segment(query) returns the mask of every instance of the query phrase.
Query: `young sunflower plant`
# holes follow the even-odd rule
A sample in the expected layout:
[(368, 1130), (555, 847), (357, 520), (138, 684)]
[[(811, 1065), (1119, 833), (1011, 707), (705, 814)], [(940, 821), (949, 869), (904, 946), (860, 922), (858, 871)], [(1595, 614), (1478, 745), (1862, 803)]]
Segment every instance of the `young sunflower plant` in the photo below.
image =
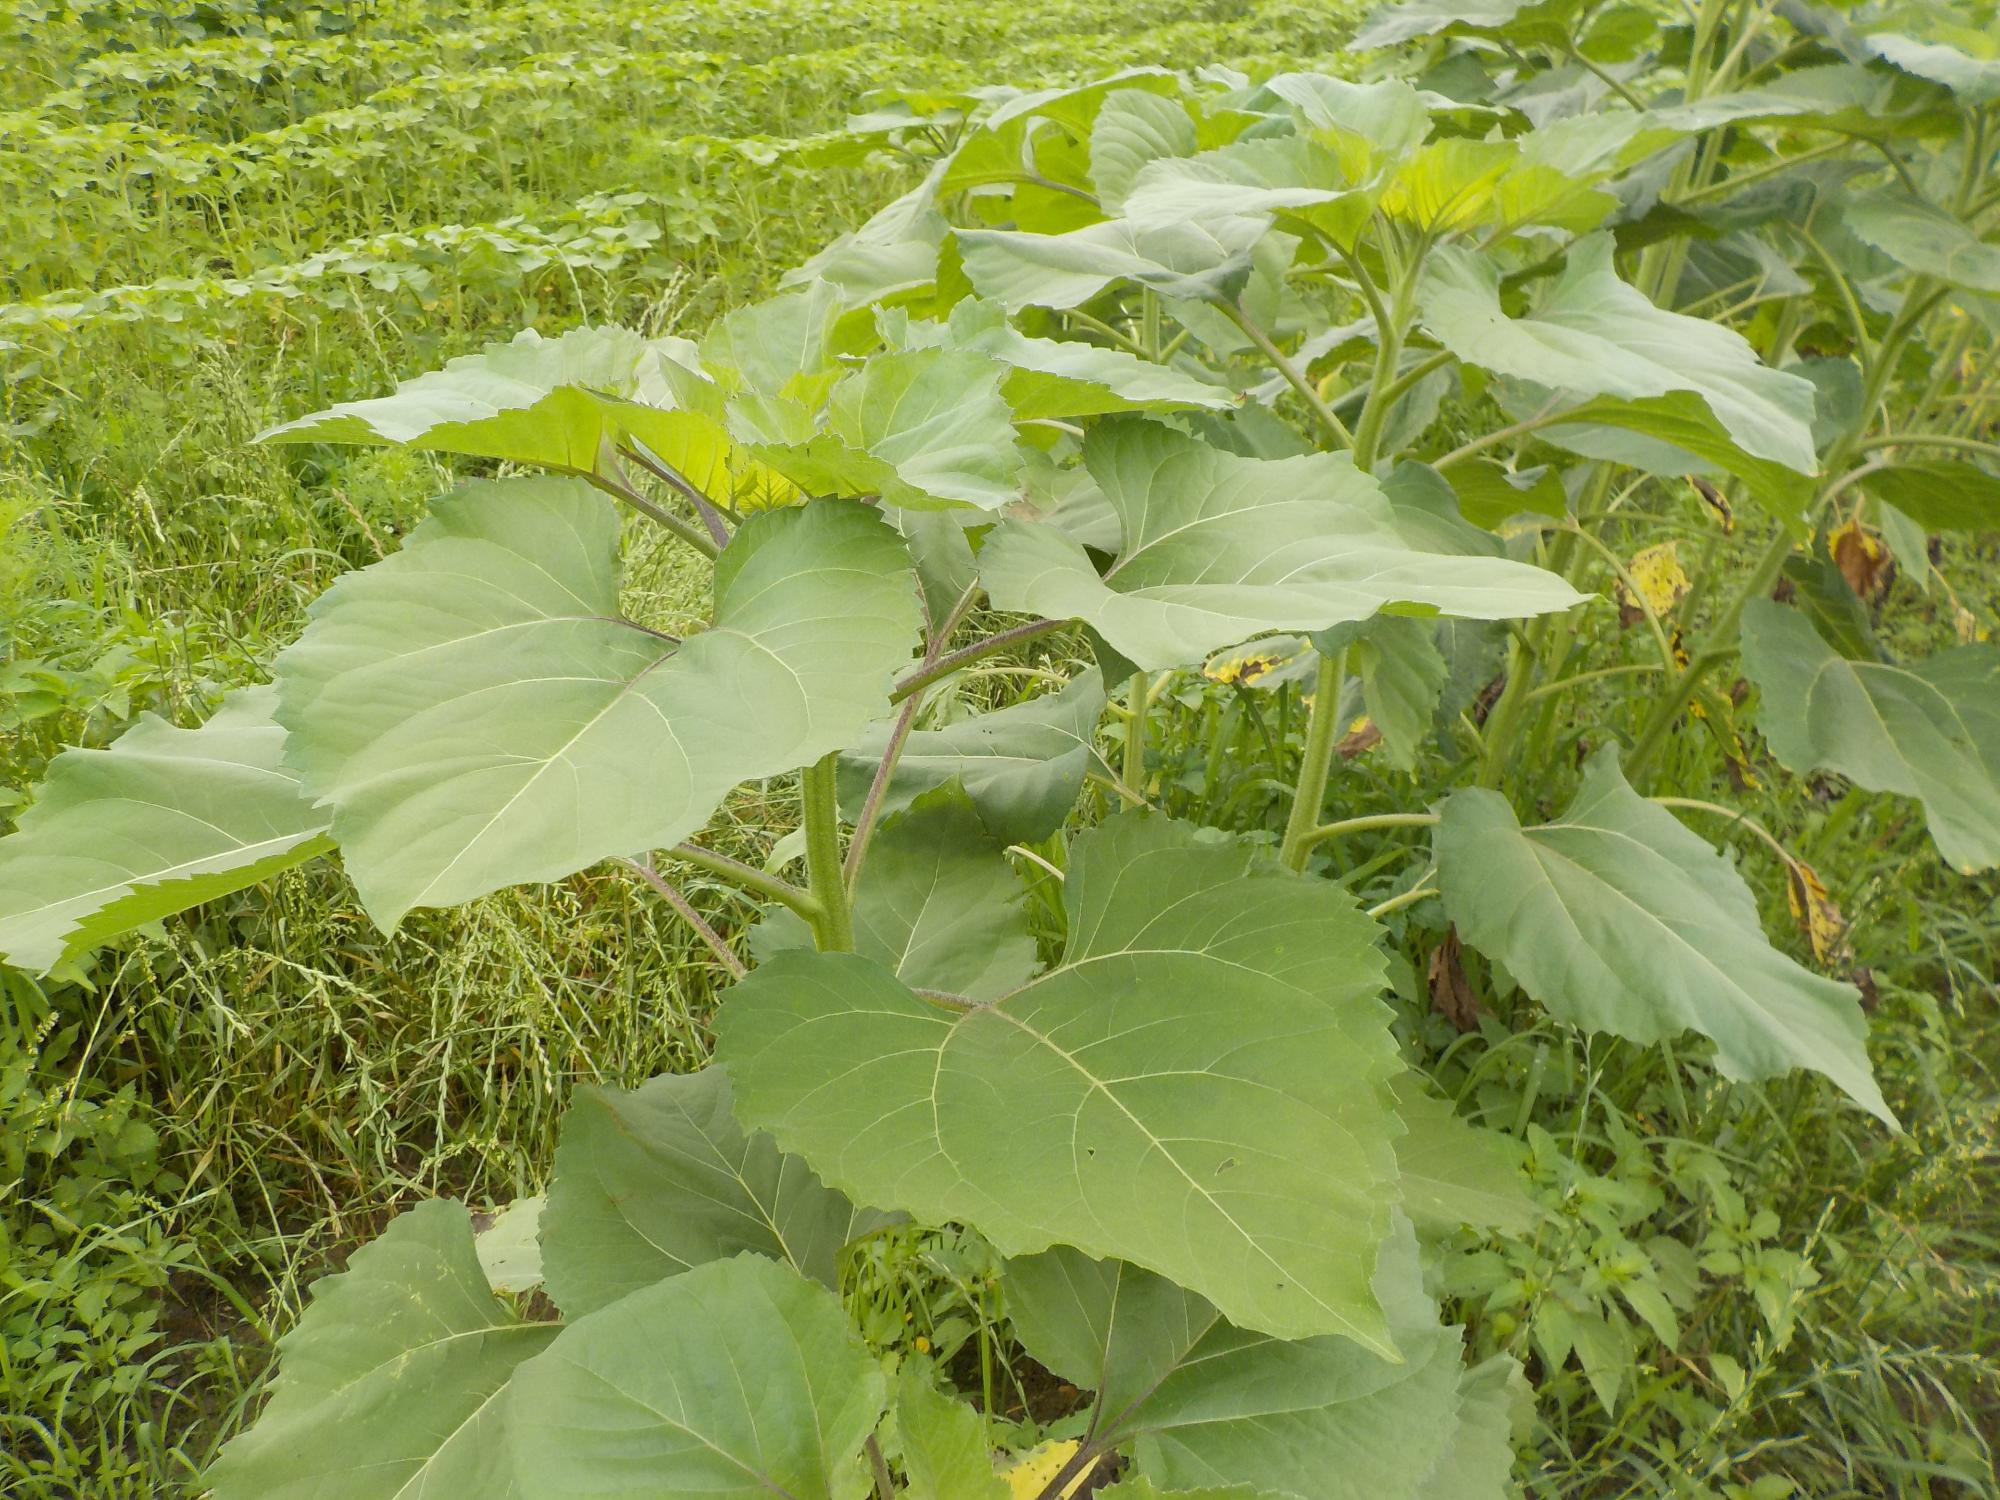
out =
[[(423, 1203), (325, 1283), (289, 1338), (271, 1402), (210, 1473), (217, 1496), (1003, 1496), (989, 1423), (932, 1361), (871, 1349), (840, 1302), (842, 1251), (897, 1222), (968, 1228), (996, 1249), (1009, 1322), (1029, 1354), (1091, 1397), (1075, 1448), (1029, 1495), (1119, 1468), (1111, 1495), (1503, 1496), (1528, 1383), (1506, 1355), (1473, 1366), (1426, 1286), (1424, 1246), (1452, 1233), (1532, 1227), (1511, 1140), (1461, 1119), (1397, 1041), (1383, 918), (1434, 897), (1466, 948), (1558, 1022), (1647, 1044), (1692, 1034), (1728, 1079), (1810, 1070), (1892, 1129), (1819, 875), (1776, 846), (1815, 961), (1793, 959), (1760, 927), (1757, 893), (1707, 835), (1764, 830), (1705, 782), (1752, 776), (1744, 704), (1779, 766), (1913, 802), (1954, 870), (2000, 865), (2000, 651), (1945, 577), (1953, 532), (2000, 525), (1994, 418), (2000, 68), (1991, 16), (1709, 0), (1691, 21), (1628, 5), (1406, 2), (1363, 25), (1356, 77), (1138, 69), (1076, 88), (889, 97), (856, 123), (856, 146), (932, 154), (921, 184), (694, 343), (598, 327), (518, 340), (265, 434), (273, 443), (397, 443), (540, 473), (465, 481), (388, 557), (329, 588), (271, 674), (194, 730), (148, 719), (107, 750), (66, 753), (0, 853), (0, 953), (31, 971), (71, 963), (124, 931), (334, 851), (376, 923), (617, 862), (697, 927), (730, 973), (707, 1070), (577, 1098), (544, 1202), (521, 1209), (537, 1269), (503, 1276), (459, 1204)], [(1270, 738), (1265, 801), (1194, 802), (1161, 768), (1176, 682), (1283, 675), (1310, 689), (1302, 739)], [(802, 879), (717, 852), (703, 832), (735, 788), (797, 774)], [(671, 632), (632, 604), (620, 559), (645, 527), (713, 567), (708, 623)], [(966, 670), (1042, 642), (1094, 654), (1095, 668), (987, 714), (936, 714)], [(1943, 600), (1932, 654), (1898, 660), (1874, 634), (1864, 595), (1891, 562)], [(673, 884), (690, 867), (762, 904), (744, 959)], [(1406, 877), (1364, 910), (1358, 840), (1407, 848)], [(1335, 764), (1375, 742), (1401, 775), (1344, 788)]]

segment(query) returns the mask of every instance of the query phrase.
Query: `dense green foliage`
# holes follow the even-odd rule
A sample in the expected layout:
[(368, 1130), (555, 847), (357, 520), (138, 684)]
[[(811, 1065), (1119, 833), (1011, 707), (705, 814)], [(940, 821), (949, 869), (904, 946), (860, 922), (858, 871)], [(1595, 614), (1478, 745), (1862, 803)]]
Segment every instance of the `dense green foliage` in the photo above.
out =
[[(642, 6), (596, 65), (537, 46), (561, 16), (434, 18), (423, 36), (309, 11), (284, 29), (207, 13), (150, 50), (128, 45), (165, 18), (85, 12), (43, 44), (66, 80), (19, 120), (20, 300), (6, 308), (22, 540), (65, 591), (10, 577), (20, 770), (46, 774), (0, 849), (0, 923), (38, 1160), (8, 1164), (39, 1224), (6, 1272), (14, 1474), (49, 1490), (213, 1484), (217, 1495), (442, 1493), (1055, 1494), (1092, 1471), (1118, 1494), (1989, 1493), (1997, 1352), (1989, 1312), (2000, 676), (1988, 562), (1996, 523), (1992, 16), (1761, 6), (1444, 9), (1410, 0), (1360, 24), (1274, 7), (1138, 23), (1076, 6), (1077, 28), (1124, 27), (1084, 59), (925, 10), (898, 19), (942, 54), (810, 49), (880, 19), (866, 4), (745, 14)], [(160, 1341), (151, 1295), (203, 1278), (258, 1327), (251, 1263), (289, 1295), (304, 1202), (352, 1242), (326, 1161), (367, 1201), (423, 1197), (319, 1289), (284, 1340), (268, 1404), (212, 1462), (241, 1339)], [(176, 492), (193, 515), (235, 463), (270, 489), (239, 521), (169, 532), (129, 438), (109, 433), (102, 363), (165, 321), (159, 410), (187, 409), (212, 458)], [(496, 220), (326, 247), (444, 188), (469, 201), (591, 182), (582, 240)], [(510, 319), (540, 326), (379, 394), (332, 351), (398, 337), (421, 364)], [(103, 1059), (49, 1083), (89, 1013), (186, 1139), (175, 1173)], [(187, 1049), (190, 1001), (279, 1069), (244, 1109)], [(471, 1062), (439, 1000), (483, 983), (543, 994)], [(47, 291), (109, 250), (156, 276), (200, 240), (230, 275)], [(283, 78), (320, 112), (239, 134), (269, 97), (223, 105), (229, 78)], [(294, 208), (309, 259), (259, 266), (240, 226)], [(300, 1044), (295, 1017), (241, 1011), (276, 976), (323, 1011)], [(297, 1166), (258, 1158), (285, 1105), (315, 1121)], [(173, 630), (107, 610), (116, 572)], [(639, 100), (711, 133), (634, 135)], [(206, 1199), (229, 1232), (163, 1245)], [(490, 1226), (437, 1191), (516, 1203)], [(148, 1229), (96, 1232), (137, 1193)], [(435, 1099), (414, 1130), (406, 1071)]]

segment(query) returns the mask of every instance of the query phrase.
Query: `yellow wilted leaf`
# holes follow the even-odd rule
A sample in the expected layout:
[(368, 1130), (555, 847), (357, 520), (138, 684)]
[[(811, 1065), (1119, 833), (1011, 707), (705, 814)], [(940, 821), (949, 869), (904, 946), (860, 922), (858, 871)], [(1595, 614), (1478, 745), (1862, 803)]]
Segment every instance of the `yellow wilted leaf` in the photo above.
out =
[(1209, 680), (1226, 685), (1240, 682), (1246, 686), (1251, 685), (1278, 665), (1281, 659), (1276, 655), (1251, 651), (1241, 651), (1211, 660), (1204, 668), (1204, 674)]
[[(1014, 1500), (1033, 1500), (1078, 1451), (1081, 1444), (1075, 1440), (1062, 1440), (1042, 1444), (1000, 1473)], [(1076, 1474), (1062, 1491), (1062, 1500), (1071, 1500), (1090, 1473), (1088, 1465)]]
[(1832, 962), (1840, 953), (1846, 922), (1838, 907), (1831, 899), (1823, 882), (1814, 869), (1802, 860), (1788, 860), (1787, 896), (1792, 915), (1809, 938), (1815, 957), (1823, 964)]
[(1247, 687), (1261, 685), (1274, 687), (1298, 676), (1309, 667), (1308, 659), (1314, 655), (1309, 645), (1295, 636), (1272, 636), (1238, 647), (1216, 653), (1207, 660), (1202, 669), (1205, 679), (1220, 684)]
[[(1678, 557), (1677, 541), (1668, 541), (1644, 549), (1634, 555), (1627, 570), (1632, 582), (1654, 615), (1664, 617), (1690, 592), (1691, 582)], [(1638, 609), (1641, 604), (1622, 579), (1617, 584), (1618, 601), (1627, 608)]]
[(1829, 547), (1832, 558), (1855, 593), (1866, 600), (1887, 584), (1892, 562), (1885, 544), (1878, 534), (1853, 519), (1830, 534)]

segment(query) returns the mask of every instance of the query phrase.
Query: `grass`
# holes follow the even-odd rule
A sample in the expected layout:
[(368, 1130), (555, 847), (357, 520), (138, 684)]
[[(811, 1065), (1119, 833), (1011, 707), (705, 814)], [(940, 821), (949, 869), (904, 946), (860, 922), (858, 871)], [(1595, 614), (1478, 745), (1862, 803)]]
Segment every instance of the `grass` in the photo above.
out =
[[(333, 576), (391, 550), (450, 474), (421, 456), (256, 448), (249, 439), (270, 422), (367, 393), (517, 328), (601, 320), (693, 333), (900, 188), (908, 169), (811, 167), (795, 143), (835, 128), (869, 88), (1090, 76), (1129, 62), (1324, 62), (1348, 24), (1337, 9), (1272, 0), (1176, 5), (1065, 0), (1027, 12), (891, 0), (495, 5), (406, 0), (352, 10), (233, 5), (0, 18), (0, 80), (15, 107), (0, 158), (0, 365), (0, 791), (27, 788), (59, 745), (105, 742), (142, 709), (192, 721), (224, 687), (253, 678)], [(542, 1185), (566, 1095), (580, 1079), (628, 1083), (705, 1058), (715, 960), (625, 878), (601, 872), (416, 918), (390, 939), (364, 921), (335, 870), (317, 867), (211, 906), (43, 987), (9, 975), (0, 1014), (0, 1494), (132, 1498), (198, 1492), (193, 1476), (258, 1401), (271, 1349), (315, 1278), (407, 1202), (438, 1192), (496, 1205)], [(1542, 1388), (1527, 1477), (1535, 1495), (1991, 1496), (2000, 1421), (2000, 920), (1996, 882), (1947, 880), (1909, 808), (1765, 779), (1756, 815), (1828, 876), (1877, 991), (1874, 1054), (1908, 1135), (1888, 1138), (1805, 1080), (1730, 1088), (1688, 1057), (1561, 1034), (1476, 973), (1489, 1024), (1463, 1036), (1430, 1011), (1419, 976), (1443, 924), (1432, 902), (1396, 914), (1406, 1042), (1489, 1121), (1564, 1142), (1584, 1169), (1542, 1178), (1556, 1228), (1527, 1244), (1462, 1246), (1461, 1300), (1479, 1345), (1526, 1355)], [(1268, 784), (1298, 747), (1297, 702), (1184, 681), (1160, 697), (1154, 763), (1179, 811), (1282, 812)], [(882, 1250), (862, 1302), (938, 1351), (976, 1348), (995, 1390), (1029, 1391), (970, 1247), (914, 1237)], [(1573, 1297), (1629, 1358), (1612, 1398), (1535, 1348), (1493, 1289), (1520, 1282), (1522, 1302)], [(633, 568), (634, 607), (665, 620), (697, 608), (688, 576), (664, 550)], [(761, 859), (789, 791), (778, 784), (732, 803), (713, 836)], [(1379, 901), (1419, 868), (1387, 835), (1342, 850), (1359, 890)], [(1711, 741), (1682, 736), (1662, 780), (1704, 786), (1722, 769)], [(1753, 839), (1738, 841), (1773, 932), (1787, 926), (1782, 885)], [(1672, 1347), (1639, 1314), (1639, 1282), (1674, 1290)], [(751, 915), (699, 883), (689, 895), (732, 931)], [(1600, 731), (1551, 723), (1551, 763)], [(1901, 583), (1889, 613), (1921, 621), (1936, 605)], [(1341, 770), (1351, 787), (1397, 780), (1367, 757)], [(1956, 576), (1997, 577), (1991, 540)], [(1021, 692), (1023, 678), (986, 677), (980, 691)], [(1633, 711), (1607, 686), (1603, 715)]]

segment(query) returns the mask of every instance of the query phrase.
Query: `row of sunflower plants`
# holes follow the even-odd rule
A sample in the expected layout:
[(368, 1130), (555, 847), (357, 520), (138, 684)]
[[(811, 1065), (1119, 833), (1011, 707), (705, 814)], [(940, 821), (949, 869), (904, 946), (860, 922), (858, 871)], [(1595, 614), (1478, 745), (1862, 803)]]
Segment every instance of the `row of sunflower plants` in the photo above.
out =
[[(1509, 1354), (1469, 1363), (1426, 1270), (1452, 1235), (1532, 1228), (1516, 1142), (1461, 1116), (1399, 1041), (1384, 921), (1435, 900), (1464, 951), (1558, 1025), (1689, 1050), (1729, 1081), (1806, 1071), (1893, 1131), (1822, 879), (1742, 810), (1730, 773), (1836, 777), (1925, 825), (1953, 872), (2000, 864), (2000, 652), (1947, 578), (1955, 535), (1995, 525), (1992, 113), (2000, 72), (1979, 21), (1713, 1), (1680, 20), (1635, 7), (1410, 2), (1363, 25), (1363, 77), (1133, 69), (1082, 87), (912, 95), (885, 104), (935, 155), (920, 185), (694, 342), (597, 327), (518, 340), (265, 434), (267, 442), (401, 444), (540, 473), (463, 482), (393, 556), (335, 582), (271, 674), (194, 730), (146, 720), (107, 750), (64, 754), (0, 851), (0, 953), (29, 970), (61, 969), (134, 927), (334, 851), (376, 923), (612, 862), (694, 924), (730, 974), (704, 1071), (577, 1097), (546, 1194), (509, 1214), (504, 1244), (445, 1199), (409, 1210), (321, 1289), (288, 1339), (272, 1401), (209, 1475), (218, 1496), (439, 1492), (1002, 1496), (995, 1423), (934, 1362), (869, 1343), (840, 1299), (851, 1247), (904, 1221), (971, 1232), (993, 1248), (1013, 1336), (1087, 1400), (1073, 1448), (1024, 1494), (1117, 1473), (1111, 1494), (1469, 1497), (1507, 1494), (1530, 1382)], [(1188, 674), (1244, 670), (1310, 684), (1304, 734), (1268, 742), (1273, 817), (1171, 817), (1155, 738)], [(649, 527), (713, 569), (705, 628), (649, 619), (621, 589), (621, 554)], [(1095, 667), (987, 714), (939, 716), (954, 683), (1059, 641), (1088, 647)], [(703, 829), (737, 787), (795, 777), (799, 821), (761, 864), (719, 853)], [(1934, 590), (1934, 651), (1893, 658), (1860, 595), (1890, 559)], [(1743, 832), (1765, 846), (1810, 935), (1773, 941), (1744, 868), (1709, 839)], [(1361, 717), (1405, 789), (1364, 804), (1337, 770)], [(682, 892), (691, 871), (762, 906), (748, 933), (722, 930)], [(1384, 891), (1349, 850), (1386, 838), (1410, 852)]]

